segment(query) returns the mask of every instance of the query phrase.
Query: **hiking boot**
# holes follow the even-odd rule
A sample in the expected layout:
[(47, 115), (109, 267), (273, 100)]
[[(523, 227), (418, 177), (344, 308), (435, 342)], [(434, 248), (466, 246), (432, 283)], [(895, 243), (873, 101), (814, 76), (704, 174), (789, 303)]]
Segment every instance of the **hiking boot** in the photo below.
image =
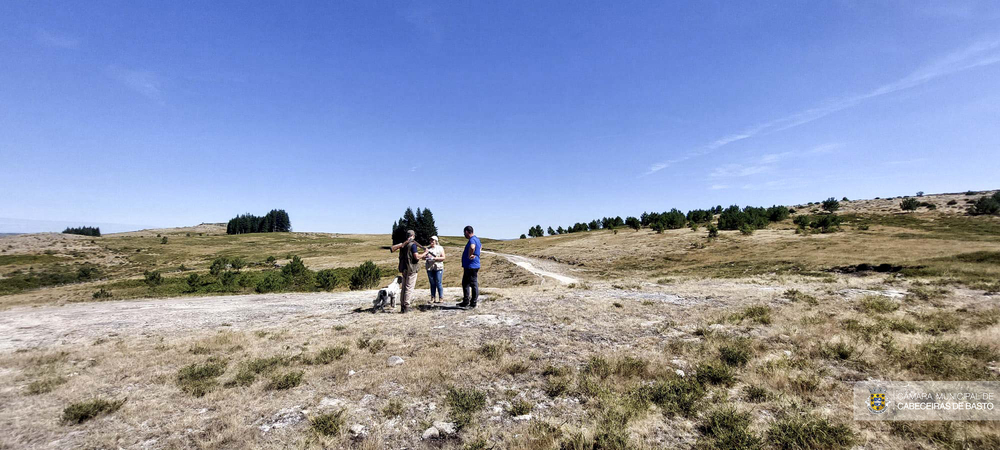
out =
[(470, 304), (468, 300), (463, 300), (462, 302), (457, 304), (456, 306), (462, 308), (466, 308), (470, 306)]
[(410, 308), (406, 306), (402, 306), (400, 310), (400, 314), (403, 314), (408, 313), (409, 309)]
[(475, 302), (469, 304), (468, 308), (473, 309), (477, 307), (477, 303), (473, 303)]

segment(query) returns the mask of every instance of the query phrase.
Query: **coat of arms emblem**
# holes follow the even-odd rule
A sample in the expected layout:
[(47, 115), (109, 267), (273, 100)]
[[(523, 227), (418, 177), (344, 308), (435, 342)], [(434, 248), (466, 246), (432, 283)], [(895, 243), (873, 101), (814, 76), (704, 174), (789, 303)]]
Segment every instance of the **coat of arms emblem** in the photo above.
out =
[(886, 388), (882, 387), (869, 388), (870, 394), (868, 408), (873, 414), (880, 414), (885, 412), (887, 405), (886, 392)]

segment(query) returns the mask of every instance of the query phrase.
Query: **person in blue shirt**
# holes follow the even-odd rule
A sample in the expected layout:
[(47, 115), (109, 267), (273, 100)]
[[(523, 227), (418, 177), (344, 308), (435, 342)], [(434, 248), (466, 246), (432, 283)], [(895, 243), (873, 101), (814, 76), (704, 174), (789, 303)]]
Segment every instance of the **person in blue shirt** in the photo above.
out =
[(478, 272), (481, 266), (480, 256), (481, 248), (481, 242), (474, 234), (474, 230), (472, 226), (466, 226), (464, 229), (464, 235), (469, 240), (462, 255), (463, 279), (462, 278), (463, 298), (462, 302), (458, 304), (458, 307), (467, 308), (476, 308), (477, 304), (479, 291), (478, 278)]

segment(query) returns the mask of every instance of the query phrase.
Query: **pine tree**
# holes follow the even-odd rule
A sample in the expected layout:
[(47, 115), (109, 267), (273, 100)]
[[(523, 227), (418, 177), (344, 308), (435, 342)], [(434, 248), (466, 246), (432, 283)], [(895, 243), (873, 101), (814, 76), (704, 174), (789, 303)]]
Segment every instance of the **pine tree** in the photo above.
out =
[(550, 225), (547, 229), (547, 233), (551, 236), (556, 234), (556, 232)]

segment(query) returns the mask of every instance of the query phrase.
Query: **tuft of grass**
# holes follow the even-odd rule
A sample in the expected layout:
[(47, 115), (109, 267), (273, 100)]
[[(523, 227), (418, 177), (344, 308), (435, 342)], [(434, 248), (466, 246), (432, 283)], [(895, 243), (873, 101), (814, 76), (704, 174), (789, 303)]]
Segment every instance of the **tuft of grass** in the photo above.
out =
[(257, 358), (243, 363), (241, 368), (234, 379), (225, 384), (226, 387), (241, 386), (248, 386), (253, 384), (257, 375), (274, 370), (276, 367), (289, 365), (290, 360), (283, 356), (274, 356), (265, 358)]
[(649, 363), (645, 360), (637, 357), (626, 355), (617, 361), (615, 368), (615, 373), (620, 376), (625, 377), (637, 377), (647, 375)]
[(358, 339), (357, 344), (358, 349), (366, 349), (373, 355), (377, 354), (380, 351), (385, 348), (387, 344), (384, 340), (380, 339), (372, 339), (368, 337), (363, 337)]
[(268, 390), (287, 390), (299, 386), (302, 381), (304, 373), (303, 371), (292, 371), (272, 377), (270, 381), (264, 388)]
[(748, 385), (743, 388), (744, 399), (748, 402), (753, 403), (759, 403), (767, 401), (771, 398), (770, 392), (766, 389), (760, 386)]
[(900, 305), (888, 297), (875, 294), (877, 295), (868, 295), (861, 298), (858, 302), (857, 308), (861, 311), (867, 313), (888, 313), (893, 312), (899, 309)]
[(758, 324), (767, 325), (771, 324), (772, 320), (770, 315), (772, 311), (771, 308), (765, 305), (753, 305), (745, 308), (739, 313), (735, 314), (730, 318), (737, 323), (747, 320)]
[(522, 399), (519, 399), (512, 401), (510, 406), (507, 410), (507, 413), (512, 416), (520, 416), (528, 414), (533, 410), (534, 404), (526, 400)]
[(544, 392), (551, 398), (555, 398), (569, 391), (570, 387), (570, 382), (568, 378), (560, 376), (550, 376), (546, 378), (546, 383), (543, 388)]
[(473, 388), (450, 388), (446, 396), (446, 403), (449, 408), (449, 418), (460, 428), (470, 424), (475, 414), (486, 407), (486, 393)]
[(691, 418), (697, 414), (697, 406), (705, 394), (705, 386), (694, 377), (683, 378), (677, 377), (666, 380), (658, 381), (651, 385), (642, 388), (642, 395), (652, 403), (660, 407), (663, 412), (668, 415), (678, 414)]
[(719, 347), (720, 360), (729, 366), (736, 367), (743, 367), (751, 360), (753, 352), (749, 339), (739, 339), (730, 343)]
[(527, 364), (521, 361), (517, 361), (507, 365), (504, 369), (505, 372), (513, 376), (523, 374), (528, 372), (530, 368)]
[(542, 376), (562, 376), (567, 375), (571, 372), (570, 368), (563, 366), (555, 366), (550, 364), (545, 367), (542, 371)]
[(604, 379), (610, 376), (613, 372), (613, 365), (606, 359), (599, 356), (592, 356), (580, 371), (585, 375), (593, 376)]
[(703, 439), (700, 443), (699, 448), (708, 449), (736, 449), (749, 450), (762, 448), (762, 441), (749, 430), (750, 421), (750, 412), (740, 413), (733, 407), (729, 406), (717, 409), (709, 413), (708, 417), (697, 427), (703, 434)]
[(400, 401), (396, 400), (392, 400), (382, 409), (382, 413), (385, 417), (390, 418), (397, 417), (402, 415), (404, 411), (404, 406)]
[(27, 387), (27, 394), (32, 395), (38, 395), (50, 392), (60, 385), (64, 384), (68, 381), (62, 377), (51, 377), (31, 382)]
[(813, 306), (818, 305), (818, 300), (813, 296), (802, 292), (796, 289), (787, 289), (783, 294), (783, 298), (787, 299), (793, 302), (797, 302), (801, 301)]
[(345, 346), (337, 346), (335, 347), (326, 347), (320, 350), (317, 355), (310, 360), (311, 364), (315, 364), (319, 365), (328, 364), (336, 360), (342, 359), (350, 350)]
[(913, 314), (919, 321), (923, 332), (934, 336), (938, 336), (950, 332), (958, 330), (962, 322), (960, 318), (951, 312), (941, 311), (928, 314)]
[(729, 386), (735, 382), (735, 377), (732, 368), (725, 364), (713, 362), (701, 362), (696, 369), (696, 378), (700, 383), (705, 384)]
[(491, 360), (500, 360), (504, 355), (512, 352), (510, 344), (506, 342), (500, 342), (498, 343), (488, 343), (481, 345), (477, 351), (479, 355)]
[(177, 376), (177, 383), (183, 392), (190, 394), (196, 397), (202, 397), (214, 389), (217, 385), (217, 378), (222, 375), (225, 371), (227, 364), (226, 362), (217, 358), (209, 358), (206, 362), (199, 364), (195, 363), (184, 367), (179, 370)]
[(324, 436), (336, 436), (340, 434), (344, 426), (346, 419), (344, 410), (339, 410), (335, 412), (323, 414), (315, 417), (310, 420), (310, 428), (315, 432)]
[(849, 360), (854, 354), (857, 349), (851, 345), (841, 341), (822, 345), (820, 349), (820, 355), (826, 359), (837, 360)]
[(94, 399), (72, 404), (64, 409), (62, 417), (63, 422), (69, 424), (79, 424), (102, 415), (114, 413), (125, 403), (125, 399), (108, 401), (100, 398), (94, 398)]
[(613, 307), (618, 308), (623, 308), (623, 304), (619, 302), (613, 302)]
[(835, 449), (850, 448), (855, 440), (853, 431), (846, 424), (834, 424), (826, 419), (810, 415), (786, 417), (773, 423), (766, 433), (766, 438), (770, 445), (776, 448), (789, 449)]
[(956, 380), (989, 379), (994, 377), (987, 368), (987, 363), (998, 358), (997, 352), (985, 345), (975, 345), (962, 340), (936, 339), (922, 344), (910, 351), (902, 351), (897, 357), (901, 366), (921, 374), (931, 376), (937, 379)]

